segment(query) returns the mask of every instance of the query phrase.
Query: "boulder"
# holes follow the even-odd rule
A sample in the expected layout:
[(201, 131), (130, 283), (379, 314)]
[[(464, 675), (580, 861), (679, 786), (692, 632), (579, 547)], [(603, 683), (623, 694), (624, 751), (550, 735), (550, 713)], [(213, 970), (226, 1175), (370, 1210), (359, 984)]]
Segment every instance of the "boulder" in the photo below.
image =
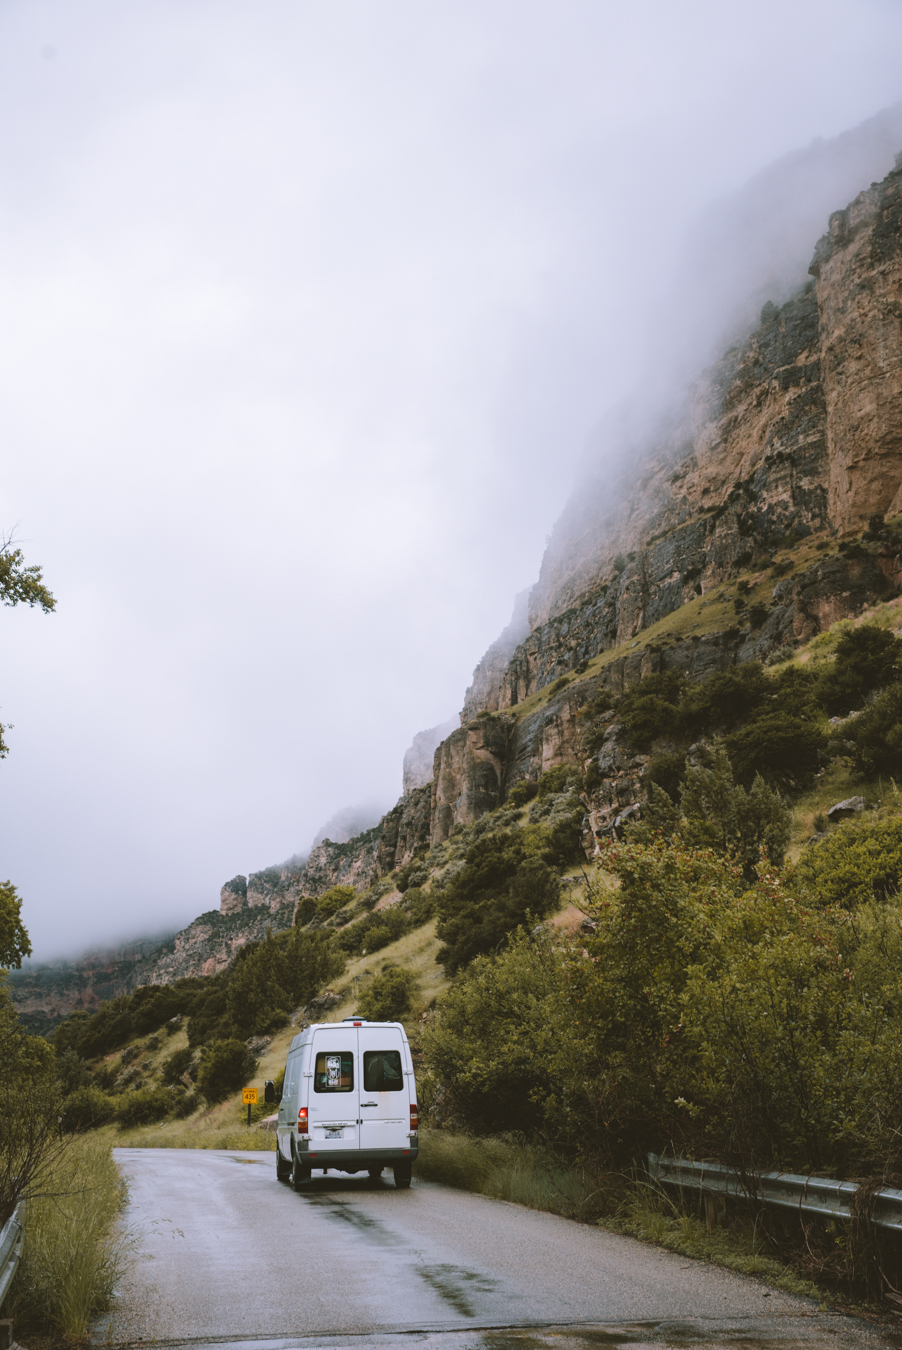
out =
[(858, 813), (868, 810), (875, 810), (877, 805), (860, 796), (855, 796), (841, 801), (835, 804), (826, 813), (829, 820), (834, 823), (849, 818)]

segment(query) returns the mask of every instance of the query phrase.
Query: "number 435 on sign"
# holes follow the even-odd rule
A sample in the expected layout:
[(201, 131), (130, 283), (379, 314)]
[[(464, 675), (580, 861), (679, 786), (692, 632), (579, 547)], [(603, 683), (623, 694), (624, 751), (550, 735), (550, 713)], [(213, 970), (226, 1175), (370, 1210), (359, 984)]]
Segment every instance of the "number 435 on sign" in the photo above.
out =
[(244, 1105), (256, 1105), (258, 1100), (258, 1090), (255, 1088), (244, 1088), (242, 1095), (242, 1101)]

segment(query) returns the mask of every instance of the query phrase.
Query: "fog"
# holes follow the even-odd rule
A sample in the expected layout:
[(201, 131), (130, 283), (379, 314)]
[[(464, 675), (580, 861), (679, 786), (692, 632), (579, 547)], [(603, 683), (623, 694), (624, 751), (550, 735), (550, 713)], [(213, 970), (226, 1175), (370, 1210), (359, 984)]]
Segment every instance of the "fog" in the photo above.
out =
[[(291, 3), (6, 0), (0, 10), (0, 526), (17, 532), (59, 601), (56, 614), (4, 609), (0, 720), (14, 724), (0, 772), (1, 873), (18, 883), (38, 959), (181, 925), (217, 903), (222, 881), (306, 850), (324, 823), (352, 801), (388, 806), (400, 795), (402, 755), (414, 734), (459, 710), (475, 662), (508, 621), (514, 595), (536, 579), (544, 545), (594, 427), (666, 357), (654, 340), (699, 290), (673, 306), (683, 277), (708, 274), (691, 251), (711, 220), (722, 238), (743, 235), (749, 214), (723, 204), (774, 160), (860, 123), (902, 97), (900, 5), (863, 0), (608, 4), (605, 0)], [(711, 317), (699, 323), (698, 350), (741, 311), (742, 267), (718, 271)]]

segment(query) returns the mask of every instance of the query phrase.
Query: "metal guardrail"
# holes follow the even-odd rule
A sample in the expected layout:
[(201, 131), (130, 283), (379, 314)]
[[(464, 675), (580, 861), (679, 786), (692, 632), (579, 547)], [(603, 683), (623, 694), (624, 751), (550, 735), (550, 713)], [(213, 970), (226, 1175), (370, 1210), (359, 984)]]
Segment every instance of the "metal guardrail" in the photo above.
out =
[[(852, 1217), (852, 1205), (859, 1188), (857, 1183), (792, 1174), (771, 1172), (750, 1175), (751, 1191), (735, 1171), (723, 1165), (660, 1157), (649, 1153), (649, 1175), (658, 1182), (704, 1193), (748, 1199), (755, 1198), (771, 1207), (794, 1210), (803, 1214), (848, 1219)], [(868, 1204), (868, 1217), (876, 1226), (902, 1233), (902, 1189), (882, 1188), (874, 1193)]]
[(25, 1202), (21, 1200), (15, 1211), (0, 1232), (0, 1309), (8, 1293), (22, 1256), (24, 1239)]

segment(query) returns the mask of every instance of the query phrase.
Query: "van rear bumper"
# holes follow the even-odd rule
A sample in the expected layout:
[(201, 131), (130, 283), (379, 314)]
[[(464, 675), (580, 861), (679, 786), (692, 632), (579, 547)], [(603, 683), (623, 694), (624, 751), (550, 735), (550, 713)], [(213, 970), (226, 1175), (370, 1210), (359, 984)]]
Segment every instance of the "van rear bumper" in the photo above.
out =
[(367, 1170), (373, 1166), (392, 1167), (398, 1163), (413, 1163), (418, 1155), (418, 1144), (416, 1140), (411, 1140), (409, 1149), (397, 1149), (344, 1150), (332, 1149), (310, 1151), (308, 1141), (301, 1141), (297, 1147), (300, 1160), (305, 1162), (309, 1160), (311, 1167), (352, 1173)]

